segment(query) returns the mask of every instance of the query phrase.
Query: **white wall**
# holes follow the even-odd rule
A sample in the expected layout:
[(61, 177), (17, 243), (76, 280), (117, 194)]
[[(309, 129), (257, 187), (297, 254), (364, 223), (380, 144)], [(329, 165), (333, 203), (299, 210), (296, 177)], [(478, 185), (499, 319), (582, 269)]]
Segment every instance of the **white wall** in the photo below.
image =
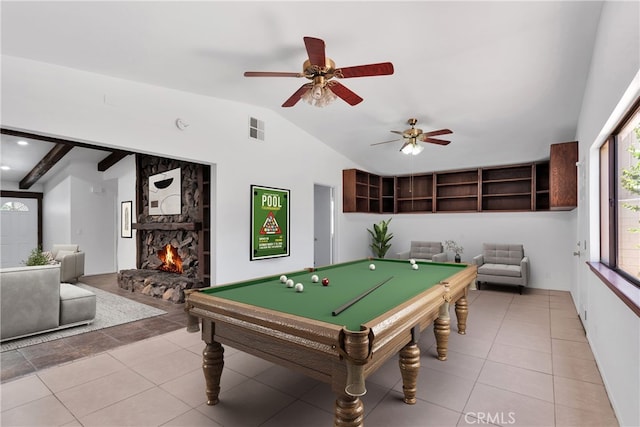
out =
[[(104, 180), (117, 180), (117, 199), (115, 204), (117, 213), (116, 216), (116, 231), (117, 239), (116, 243), (117, 249), (116, 261), (117, 265), (115, 271), (126, 269), (136, 269), (136, 229), (132, 230), (132, 238), (122, 238), (120, 232), (121, 228), (120, 207), (122, 201), (132, 201), (132, 212), (137, 212), (136, 203), (136, 170), (135, 155), (129, 155), (121, 160), (104, 172)], [(137, 222), (134, 216), (131, 222)]]
[[(396, 253), (408, 250), (411, 240), (441, 241), (454, 240), (465, 248), (461, 257), (463, 262), (471, 262), (473, 257), (481, 253), (483, 242), (520, 243), (524, 245), (526, 255), (531, 259), (531, 287), (568, 291), (574, 278), (575, 265), (578, 261), (572, 254), (575, 249), (575, 211), (560, 212), (471, 213), (382, 215), (349, 214), (345, 220), (353, 230), (359, 230), (357, 239), (350, 243), (367, 248), (368, 237), (367, 228), (372, 228), (373, 223), (392, 217), (389, 229), (394, 235), (387, 257), (392, 258)], [(361, 256), (372, 256), (371, 251), (364, 251)], [(453, 261), (453, 254), (449, 252), (449, 259)]]
[[(640, 14), (640, 2), (605, 2), (602, 13), (588, 81), (577, 131), (583, 168), (578, 216), (578, 239), (587, 242), (586, 253), (582, 261), (599, 260), (598, 166), (597, 149), (634, 99), (640, 96), (640, 85), (638, 74), (640, 67), (640, 36), (638, 22)], [(572, 295), (583, 319), (589, 341), (620, 425), (627, 426), (639, 426), (640, 420), (640, 319), (590, 271), (587, 265), (582, 262), (577, 272), (578, 279), (571, 288)]]
[(43, 247), (46, 251), (54, 244), (63, 244), (70, 243), (77, 244), (85, 253), (85, 274), (98, 274), (112, 272), (116, 270), (116, 231), (115, 220), (116, 216), (115, 201), (116, 191), (115, 182), (105, 181), (101, 173), (96, 171), (95, 164), (74, 163), (67, 166), (50, 179), (45, 186), (43, 201)]
[[(334, 187), (339, 192), (336, 199), (341, 200), (341, 170), (356, 165), (271, 111), (250, 106), (111, 78), (13, 57), (3, 56), (2, 69), (3, 88), (2, 105), (4, 126), (151, 154), (213, 164), (215, 187), (212, 191), (216, 204), (214, 215), (212, 271), (217, 272), (213, 280), (220, 283), (284, 271), (294, 270), (313, 265), (313, 186), (315, 182)], [(251, 184), (291, 189), (291, 257), (249, 262), (249, 192)], [(343, 216), (339, 215), (336, 226), (338, 233), (336, 261), (351, 259), (362, 254), (341, 247), (340, 241), (350, 241), (352, 230), (342, 227)], [(249, 115), (265, 121), (267, 131), (265, 142), (250, 141), (246, 136)], [(307, 158), (315, 161), (305, 162), (302, 170), (292, 167), (291, 158)], [(174, 124), (178, 116), (190, 124), (186, 131), (179, 131)], [(341, 201), (336, 209), (341, 212)]]

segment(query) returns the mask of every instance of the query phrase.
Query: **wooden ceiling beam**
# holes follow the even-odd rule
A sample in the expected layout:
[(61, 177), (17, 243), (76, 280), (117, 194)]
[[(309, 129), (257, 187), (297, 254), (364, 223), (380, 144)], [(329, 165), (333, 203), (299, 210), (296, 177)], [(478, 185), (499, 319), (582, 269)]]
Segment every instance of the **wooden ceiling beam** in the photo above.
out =
[(57, 143), (38, 163), (19, 183), (19, 189), (28, 189), (43, 176), (61, 159), (74, 147), (72, 144)]
[(98, 163), (98, 171), (103, 172), (107, 170), (112, 166), (125, 157), (132, 153), (124, 151), (114, 151)]

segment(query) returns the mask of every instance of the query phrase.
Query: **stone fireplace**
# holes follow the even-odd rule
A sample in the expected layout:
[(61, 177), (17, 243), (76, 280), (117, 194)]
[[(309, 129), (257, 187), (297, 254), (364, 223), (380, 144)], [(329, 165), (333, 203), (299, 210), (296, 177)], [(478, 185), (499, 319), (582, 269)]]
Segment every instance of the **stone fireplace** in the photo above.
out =
[[(178, 303), (184, 302), (184, 290), (209, 285), (209, 209), (209, 167), (202, 165), (175, 160), (142, 155), (137, 155), (137, 208), (136, 223), (132, 225), (136, 232), (137, 256), (136, 269), (121, 270), (118, 275), (118, 283), (121, 288)], [(150, 207), (158, 206), (158, 202), (153, 200), (149, 190), (151, 177), (179, 169), (180, 180), (178, 214), (150, 214)]]

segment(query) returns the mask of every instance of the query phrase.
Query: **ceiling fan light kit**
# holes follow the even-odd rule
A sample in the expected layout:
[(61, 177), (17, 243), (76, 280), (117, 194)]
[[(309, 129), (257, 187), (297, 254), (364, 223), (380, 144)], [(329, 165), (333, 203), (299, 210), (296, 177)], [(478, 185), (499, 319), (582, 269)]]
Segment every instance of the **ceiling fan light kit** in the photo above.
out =
[(244, 77), (304, 77), (312, 81), (303, 85), (288, 99), (283, 103), (282, 107), (292, 107), (301, 99), (314, 106), (323, 107), (330, 104), (339, 97), (352, 106), (359, 104), (363, 99), (340, 83), (330, 79), (336, 78), (340, 79), (384, 75), (391, 75), (394, 71), (393, 64), (389, 62), (340, 68), (336, 68), (334, 61), (325, 55), (325, 44), (323, 40), (311, 37), (303, 37), (308, 56), (303, 65), (301, 73), (285, 72), (264, 72), (248, 71), (244, 73)]
[[(416, 118), (411, 118), (406, 122), (411, 126), (408, 130), (400, 131), (392, 130), (391, 132), (402, 136), (405, 141), (400, 150), (402, 153), (416, 155), (424, 150), (424, 146), (417, 143), (420, 142), (430, 143), (440, 145), (447, 145), (451, 142), (449, 141), (433, 138), (433, 136), (443, 135), (452, 133), (452, 131), (448, 129), (443, 129), (427, 132), (423, 132), (422, 129), (416, 128), (417, 120)], [(399, 139), (370, 144), (373, 146), (399, 141)]]

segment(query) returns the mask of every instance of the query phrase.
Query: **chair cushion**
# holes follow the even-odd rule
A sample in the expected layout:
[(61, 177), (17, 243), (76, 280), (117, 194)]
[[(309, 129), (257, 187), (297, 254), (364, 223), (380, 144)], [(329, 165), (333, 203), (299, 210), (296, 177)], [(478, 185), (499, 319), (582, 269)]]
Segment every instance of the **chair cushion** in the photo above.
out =
[(520, 265), (497, 264), (491, 263), (486, 263), (478, 268), (478, 274), (489, 275), (494, 275), (516, 277), (521, 277), (521, 269)]
[(431, 260), (433, 255), (444, 252), (443, 251), (441, 242), (432, 242), (416, 241), (412, 241), (411, 244), (410, 257), (416, 259), (420, 259)]
[(521, 261), (524, 256), (524, 252), (523, 245), (515, 244), (484, 244), (483, 247), (484, 262), (492, 264), (506, 264), (519, 266)]

